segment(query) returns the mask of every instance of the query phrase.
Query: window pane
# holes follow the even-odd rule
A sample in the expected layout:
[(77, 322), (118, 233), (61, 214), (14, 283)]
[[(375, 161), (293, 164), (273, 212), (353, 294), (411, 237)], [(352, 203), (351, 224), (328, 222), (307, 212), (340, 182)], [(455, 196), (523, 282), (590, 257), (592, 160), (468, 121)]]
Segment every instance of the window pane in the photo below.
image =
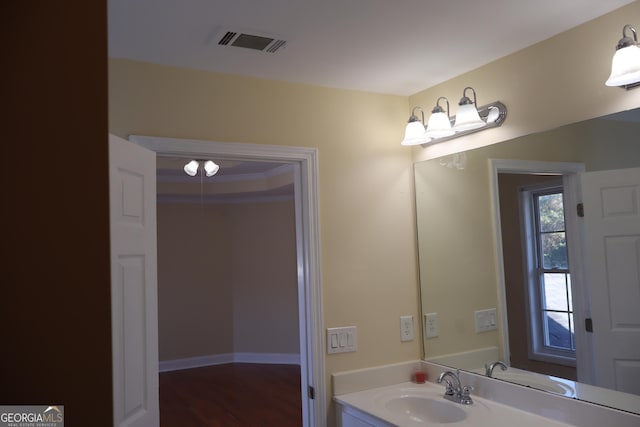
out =
[(561, 231), (565, 231), (564, 217), (563, 200), (562, 193), (557, 194), (543, 195), (538, 197), (538, 201), (540, 220), (540, 224), (541, 232)]
[(541, 234), (541, 239), (543, 262), (543, 268), (548, 269), (557, 268), (564, 269), (568, 268), (567, 256), (566, 239), (564, 232), (557, 232), (553, 233)]
[(544, 273), (543, 278), (544, 282), (543, 309), (550, 310), (554, 310), (567, 311), (568, 303), (567, 298), (566, 277), (566, 273)]
[(544, 314), (545, 328), (546, 332), (545, 343), (548, 346), (561, 348), (569, 350), (573, 350), (572, 346), (573, 340), (573, 334), (569, 327), (570, 324), (569, 319), (569, 315), (566, 313), (559, 313), (547, 312)]

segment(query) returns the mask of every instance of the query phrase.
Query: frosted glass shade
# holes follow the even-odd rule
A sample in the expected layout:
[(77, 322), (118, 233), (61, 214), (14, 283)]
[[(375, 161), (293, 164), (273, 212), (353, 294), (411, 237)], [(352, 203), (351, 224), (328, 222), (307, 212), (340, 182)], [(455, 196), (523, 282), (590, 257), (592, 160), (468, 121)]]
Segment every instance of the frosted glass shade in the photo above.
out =
[(197, 173), (198, 168), (199, 164), (196, 160), (192, 160), (184, 166), (184, 172), (191, 176), (195, 176)]
[(447, 114), (443, 112), (436, 112), (432, 113), (429, 119), (426, 132), (426, 136), (430, 138), (439, 138), (453, 135), (455, 133), (451, 126), (449, 118)]
[(480, 117), (476, 108), (474, 104), (466, 104), (462, 105), (459, 105), (453, 130), (457, 132), (462, 131), (470, 130), (480, 128), (486, 126), (486, 124)]
[(605, 83), (608, 86), (622, 86), (640, 82), (640, 47), (636, 45), (632, 45), (616, 50), (616, 51), (612, 60), (612, 68), (611, 75)]
[(408, 146), (413, 145), (417, 145), (429, 142), (431, 139), (425, 135), (425, 129), (421, 121), (410, 121), (406, 126), (404, 139), (402, 140), (401, 145)]
[(219, 169), (219, 165), (210, 160), (209, 160), (205, 162), (204, 166), (205, 172), (207, 177), (211, 177), (217, 173)]

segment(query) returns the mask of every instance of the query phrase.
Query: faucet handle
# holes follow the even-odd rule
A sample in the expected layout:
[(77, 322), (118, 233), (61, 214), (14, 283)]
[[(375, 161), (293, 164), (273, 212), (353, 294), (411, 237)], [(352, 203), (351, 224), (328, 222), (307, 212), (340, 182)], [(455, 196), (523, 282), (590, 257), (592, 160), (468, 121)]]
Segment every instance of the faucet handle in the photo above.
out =
[(473, 401), (470, 395), (470, 392), (475, 389), (474, 388), (473, 386), (464, 386), (463, 388), (462, 386), (462, 391), (460, 397), (460, 403), (467, 405), (469, 405), (473, 403)]

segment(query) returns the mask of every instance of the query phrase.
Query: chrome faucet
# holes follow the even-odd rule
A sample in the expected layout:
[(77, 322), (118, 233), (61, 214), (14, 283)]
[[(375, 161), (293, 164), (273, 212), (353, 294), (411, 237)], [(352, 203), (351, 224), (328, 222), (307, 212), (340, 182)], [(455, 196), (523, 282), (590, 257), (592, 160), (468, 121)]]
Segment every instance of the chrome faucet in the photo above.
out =
[(439, 384), (444, 381), (446, 385), (446, 388), (444, 396), (447, 399), (457, 403), (468, 405), (474, 403), (470, 396), (470, 392), (474, 389), (470, 386), (462, 386), (459, 376), (459, 369), (455, 373), (451, 371), (445, 371), (440, 374), (437, 380)]
[(485, 372), (486, 376), (491, 378), (492, 377), (495, 366), (500, 366), (502, 371), (508, 370), (506, 364), (501, 361), (498, 360), (490, 364), (489, 365), (485, 364)]

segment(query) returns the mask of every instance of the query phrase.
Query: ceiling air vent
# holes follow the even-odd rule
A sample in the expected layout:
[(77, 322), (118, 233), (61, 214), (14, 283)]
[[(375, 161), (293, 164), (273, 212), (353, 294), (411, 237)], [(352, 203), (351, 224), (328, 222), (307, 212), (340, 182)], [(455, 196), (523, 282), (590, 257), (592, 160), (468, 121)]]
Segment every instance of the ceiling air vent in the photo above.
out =
[(217, 45), (228, 46), (247, 48), (264, 52), (273, 53), (286, 46), (286, 41), (271, 36), (251, 34), (241, 32), (228, 31), (222, 32)]

